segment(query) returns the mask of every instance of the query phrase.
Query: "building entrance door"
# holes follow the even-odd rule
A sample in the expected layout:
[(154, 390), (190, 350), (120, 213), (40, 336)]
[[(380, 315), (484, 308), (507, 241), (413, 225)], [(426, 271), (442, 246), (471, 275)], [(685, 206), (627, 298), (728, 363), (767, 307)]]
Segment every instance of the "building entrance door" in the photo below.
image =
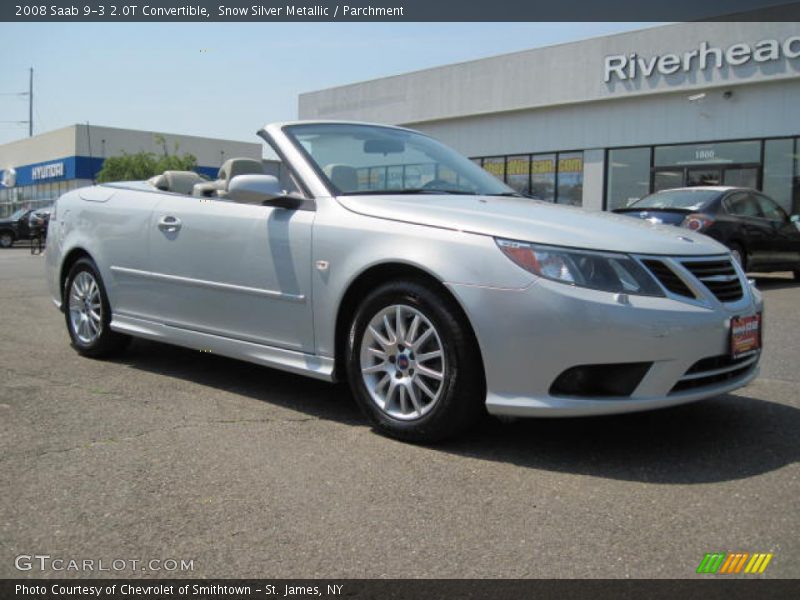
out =
[(669, 168), (659, 168), (653, 171), (652, 192), (681, 187), (706, 186), (713, 186), (722, 185), (758, 189), (760, 169), (758, 165), (705, 165), (701, 167)]
[(722, 171), (721, 168), (704, 167), (700, 168), (691, 168), (687, 169), (684, 185), (689, 187), (698, 186), (713, 186), (720, 185), (722, 177), (721, 176)]

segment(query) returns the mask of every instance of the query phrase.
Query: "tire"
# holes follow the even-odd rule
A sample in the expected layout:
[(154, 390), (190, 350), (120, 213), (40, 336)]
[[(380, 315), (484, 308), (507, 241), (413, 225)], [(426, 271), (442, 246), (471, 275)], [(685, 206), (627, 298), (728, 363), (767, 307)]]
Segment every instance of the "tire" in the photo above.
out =
[(412, 442), (431, 443), (462, 433), (477, 422), (485, 412), (485, 388), (481, 360), (475, 339), (452, 299), (414, 281), (399, 281), (383, 284), (368, 295), (357, 309), (348, 333), (345, 359), (349, 384), (357, 402), (376, 430), (391, 437)]
[(733, 243), (729, 245), (729, 249), (734, 259), (742, 266), (743, 270), (747, 271), (747, 253), (741, 245), (737, 243)]
[(12, 247), (15, 239), (13, 232), (6, 230), (2, 230), (4, 231), (0, 231), (0, 248), (6, 249)]
[(64, 292), (64, 310), (67, 329), (74, 348), (81, 355), (93, 358), (103, 358), (115, 355), (125, 348), (130, 340), (129, 336), (117, 333), (110, 329), (111, 309), (102, 279), (94, 262), (87, 258), (81, 258), (73, 265), (67, 277)]

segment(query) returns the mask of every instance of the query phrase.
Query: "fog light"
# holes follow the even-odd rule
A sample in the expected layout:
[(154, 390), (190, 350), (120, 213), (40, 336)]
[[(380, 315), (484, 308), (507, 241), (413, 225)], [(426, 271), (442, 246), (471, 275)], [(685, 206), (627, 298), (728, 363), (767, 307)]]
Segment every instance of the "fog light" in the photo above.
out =
[(550, 388), (550, 394), (556, 396), (565, 396), (586, 398), (621, 397), (630, 396), (652, 366), (652, 362), (642, 362), (640, 363), (627, 363), (588, 365), (582, 365), (569, 368), (560, 374)]

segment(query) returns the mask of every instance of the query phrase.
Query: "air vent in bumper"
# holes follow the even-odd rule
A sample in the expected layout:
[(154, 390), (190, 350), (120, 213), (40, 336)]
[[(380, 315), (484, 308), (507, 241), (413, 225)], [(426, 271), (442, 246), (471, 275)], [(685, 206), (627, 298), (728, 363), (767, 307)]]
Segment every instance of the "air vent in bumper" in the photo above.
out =
[(756, 354), (737, 359), (733, 359), (726, 355), (711, 357), (698, 361), (688, 369), (686, 373), (671, 389), (670, 394), (711, 386), (740, 377), (756, 366), (760, 355)]

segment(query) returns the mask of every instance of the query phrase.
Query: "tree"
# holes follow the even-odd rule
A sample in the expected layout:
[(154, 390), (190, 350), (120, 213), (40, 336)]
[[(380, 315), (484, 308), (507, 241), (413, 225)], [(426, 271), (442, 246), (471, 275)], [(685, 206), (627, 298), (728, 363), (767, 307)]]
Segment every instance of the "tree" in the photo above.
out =
[(121, 156), (110, 157), (105, 160), (102, 168), (96, 177), (97, 182), (128, 181), (144, 180), (169, 170), (191, 171), (197, 167), (197, 161), (194, 155), (186, 153), (178, 156), (178, 146), (176, 142), (173, 155), (169, 153), (163, 136), (156, 134), (154, 141), (163, 148), (163, 155), (144, 151), (133, 154), (123, 152)]

